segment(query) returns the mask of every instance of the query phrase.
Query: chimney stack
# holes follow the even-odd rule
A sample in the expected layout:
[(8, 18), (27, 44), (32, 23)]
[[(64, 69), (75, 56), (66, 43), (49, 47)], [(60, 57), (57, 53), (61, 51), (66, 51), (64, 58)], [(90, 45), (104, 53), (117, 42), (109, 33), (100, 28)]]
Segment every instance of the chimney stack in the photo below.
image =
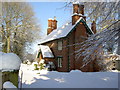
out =
[(74, 25), (79, 18), (82, 17), (86, 20), (86, 17), (84, 15), (84, 5), (79, 5), (79, 3), (73, 3), (73, 10), (72, 21), (72, 25)]
[(80, 12), (79, 13), (83, 15), (84, 15), (84, 5), (80, 5), (79, 7), (80, 11), (79, 9)]
[(73, 4), (73, 14), (76, 13), (78, 14), (79, 12), (79, 4), (77, 3), (75, 4)]
[(56, 29), (57, 29), (57, 21), (55, 16), (52, 24), (53, 24), (52, 27), (53, 25), (53, 30)]
[(95, 35), (96, 31), (96, 22), (94, 20), (91, 25), (91, 28)]
[(52, 31), (52, 19), (50, 17), (48, 20), (48, 24), (47, 35), (51, 33)]
[(51, 33), (54, 29), (57, 29), (57, 21), (55, 16), (54, 19), (50, 18), (49, 20), (48, 18), (48, 24), (47, 35)]

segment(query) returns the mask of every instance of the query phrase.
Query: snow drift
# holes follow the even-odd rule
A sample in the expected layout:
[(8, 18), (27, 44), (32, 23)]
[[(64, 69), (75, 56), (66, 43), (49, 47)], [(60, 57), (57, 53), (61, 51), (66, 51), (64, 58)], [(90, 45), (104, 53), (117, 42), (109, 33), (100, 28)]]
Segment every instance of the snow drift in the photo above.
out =
[(13, 53), (6, 53), (0, 52), (0, 70), (5, 71), (15, 70), (19, 70), (21, 62), (20, 58), (15, 54)]
[[(68, 73), (69, 72), (60, 72), (54, 71), (40, 70), (42, 71), (36, 70), (32, 70), (32, 65), (29, 65), (21, 64), (21, 68), (20, 68), (23, 72), (22, 83), (22, 87), (25, 88), (118, 88), (118, 72), (82, 72), (79, 70), (72, 70), (72, 71)], [(19, 76), (21, 76), (21, 73), (19, 73)], [(19, 86), (20, 88), (20, 84), (19, 82)]]
[(17, 88), (17, 87), (13, 85), (14, 84), (8, 81), (7, 81), (3, 84), (3, 88)]

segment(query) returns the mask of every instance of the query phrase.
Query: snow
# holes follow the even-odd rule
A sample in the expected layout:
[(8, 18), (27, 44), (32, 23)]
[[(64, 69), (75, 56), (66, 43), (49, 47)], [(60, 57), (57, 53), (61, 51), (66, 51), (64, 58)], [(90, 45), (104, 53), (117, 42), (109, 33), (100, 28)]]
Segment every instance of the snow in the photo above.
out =
[(15, 54), (13, 53), (6, 53), (0, 52), (0, 70), (5, 71), (18, 70), (19, 70), (19, 69), (21, 62), (20, 58)]
[(0, 42), (0, 47), (3, 47), (1, 46), (5, 43)]
[(17, 88), (17, 87), (13, 85), (14, 84), (8, 81), (7, 81), (3, 84), (3, 88)]
[(74, 1), (73, 4), (79, 4), (81, 2), (77, 1)]
[(104, 57), (107, 57), (112, 59), (113, 60), (120, 60), (120, 55), (116, 54), (106, 54), (108, 55), (104, 55)]
[(54, 20), (51, 18), (47, 19), (50, 20)]
[[(109, 63), (103, 62), (105, 61), (104, 58), (103, 53), (104, 49), (109, 48), (111, 48), (112, 49), (111, 53), (113, 50), (113, 47), (115, 44), (119, 44), (119, 41), (120, 39), (118, 38), (120, 35), (120, 28), (118, 27), (120, 24), (120, 22), (118, 21), (116, 21), (100, 32), (97, 33), (93, 35), (90, 36), (92, 37), (88, 37), (88, 39), (81, 43), (77, 43), (74, 45), (80, 45), (81, 47), (81, 48), (75, 51), (75, 56), (78, 60), (82, 55), (84, 57), (83, 61), (84, 63), (83, 67), (89, 63), (90, 62), (96, 59), (97, 57), (98, 62), (101, 67), (105, 66), (106, 67), (106, 66), (109, 67)], [(108, 68), (103, 68), (106, 70)], [(115, 48), (119, 48), (119, 46), (119, 45), (118, 46), (118, 47)], [(101, 65), (101, 61), (102, 59), (102, 63)], [(119, 49), (117, 50), (120, 51)]]
[(25, 88), (118, 88), (118, 72), (82, 72), (78, 70), (73, 70), (70, 72), (69, 73), (65, 72), (50, 71), (44, 70), (40, 71), (35, 70), (31, 70), (31, 65), (27, 66), (29, 65), (22, 64), (21, 69), (23, 72), (22, 83), (22, 87)]
[(33, 62), (32, 64), (34, 67), (34, 64), (39, 64), (37, 62)]
[(46, 61), (43, 59), (41, 59), (39, 63), (44, 63)]
[(77, 15), (84, 17), (85, 17), (85, 16), (79, 13), (78, 15), (78, 13), (74, 13), (73, 15), (72, 13), (72, 16)]
[(44, 45), (40, 45), (40, 47), (42, 54), (43, 58), (47, 58), (45, 57), (50, 58), (54, 58), (53, 54), (49, 47)]
[(68, 23), (67, 23), (61, 27), (52, 31), (51, 33), (41, 40), (40, 44), (53, 40), (61, 38), (67, 36), (71, 30), (75, 27), (78, 22), (81, 22), (79, 21), (83, 18), (81, 17), (80, 17), (77, 22), (76, 24), (72, 25), (72, 22)]

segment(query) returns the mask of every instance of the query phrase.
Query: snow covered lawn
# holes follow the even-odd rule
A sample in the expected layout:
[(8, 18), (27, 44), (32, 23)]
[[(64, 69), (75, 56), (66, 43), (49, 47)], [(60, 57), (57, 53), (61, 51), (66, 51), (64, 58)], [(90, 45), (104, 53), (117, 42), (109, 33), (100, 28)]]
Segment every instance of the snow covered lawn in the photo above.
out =
[(52, 71), (48, 71), (44, 70), (40, 71), (33, 71), (33, 67), (32, 65), (28, 65), (22, 64), (21, 67), (22, 72), (23, 70), (22, 86), (22, 88), (118, 88), (118, 73), (116, 72), (81, 72), (78, 70), (74, 70), (73, 72), (73, 70), (69, 73)]

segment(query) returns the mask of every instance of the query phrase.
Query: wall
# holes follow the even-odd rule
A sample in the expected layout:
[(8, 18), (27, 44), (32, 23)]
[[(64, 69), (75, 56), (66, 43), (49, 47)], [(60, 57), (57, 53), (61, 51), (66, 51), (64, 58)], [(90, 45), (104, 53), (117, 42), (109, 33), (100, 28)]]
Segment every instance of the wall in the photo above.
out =
[(18, 76), (19, 70), (17, 71), (6, 72), (2, 72), (2, 83), (7, 82), (5, 81), (9, 81), (12, 82), (17, 88), (18, 86)]
[[(58, 44), (58, 40), (55, 40), (44, 44), (45, 45), (49, 46), (55, 57), (55, 58), (51, 60), (52, 59), (45, 59), (48, 61), (53, 61), (55, 64), (57, 71), (66, 72), (68, 71), (68, 51), (67, 42), (67, 38), (62, 38), (64, 39), (58, 39), (61, 40), (62, 40), (63, 44), (63, 46), (62, 50), (58, 50), (58, 46), (57, 48)], [(57, 58), (58, 56), (62, 56), (63, 58), (62, 66), (60, 69), (57, 65)]]
[[(73, 44), (80, 43), (86, 40), (87, 36), (86, 29), (83, 23), (81, 21), (80, 23), (76, 28), (74, 31), (70, 32), (70, 34), (65, 38), (60, 39), (48, 42), (43, 45), (45, 45), (49, 46), (51, 49), (55, 57), (54, 59), (46, 59), (46, 61), (53, 61), (55, 63), (57, 71), (66, 72), (72, 70), (78, 69), (85, 72), (92, 71), (90, 72), (95, 71), (97, 71), (99, 67), (98, 66), (95, 62), (91, 62), (87, 65), (85, 67), (81, 68), (83, 64), (83, 61), (82, 61), (84, 57), (82, 56), (77, 59), (75, 51), (79, 50), (81, 47), (82, 46), (78, 45), (77, 46)], [(61, 68), (57, 67), (57, 56), (61, 56), (63, 57), (63, 61), (62, 63), (63, 67)], [(63, 42), (63, 50), (58, 50), (57, 45), (57, 44), (59, 40), (62, 40)], [(68, 46), (69, 45), (71, 46)]]
[(83, 61), (82, 61), (84, 57), (82, 56), (78, 58), (77, 56), (76, 58), (77, 53), (74, 52), (78, 50), (82, 47), (79, 45), (73, 45), (79, 43), (80, 43), (86, 40), (87, 35), (85, 26), (84, 26), (82, 22), (80, 22), (80, 23), (76, 28), (68, 37), (68, 41), (69, 43), (68, 44), (73, 46), (69, 47), (69, 54), (70, 66), (70, 70), (78, 69), (82, 71), (93, 71), (93, 62), (90, 63), (86, 66), (82, 68), (81, 68), (83, 64)]

